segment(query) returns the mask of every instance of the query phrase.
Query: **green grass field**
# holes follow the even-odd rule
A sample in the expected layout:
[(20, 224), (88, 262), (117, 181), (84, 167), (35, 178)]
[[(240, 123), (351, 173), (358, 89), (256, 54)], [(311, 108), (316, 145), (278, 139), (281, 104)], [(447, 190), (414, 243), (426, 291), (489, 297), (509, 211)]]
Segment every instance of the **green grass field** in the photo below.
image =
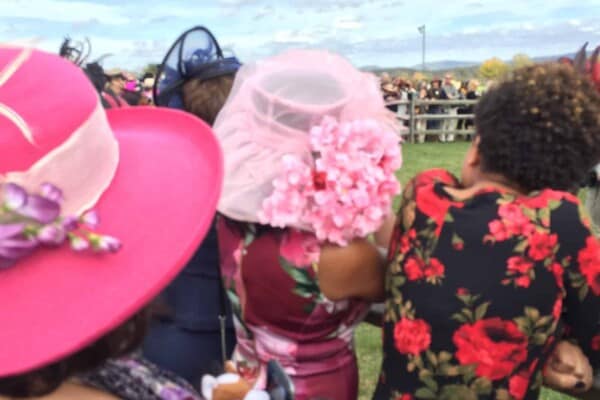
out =
[[(470, 144), (463, 142), (456, 143), (428, 143), (415, 145), (405, 144), (403, 147), (404, 165), (399, 174), (400, 181), (404, 184), (419, 171), (435, 167), (447, 169), (458, 175), (461, 167), (463, 156)], [(360, 375), (360, 383), (359, 400), (371, 399), (377, 381), (381, 360), (381, 331), (377, 328), (364, 324), (357, 329), (356, 341)], [(569, 396), (547, 390), (542, 393), (540, 400), (571, 400)]]

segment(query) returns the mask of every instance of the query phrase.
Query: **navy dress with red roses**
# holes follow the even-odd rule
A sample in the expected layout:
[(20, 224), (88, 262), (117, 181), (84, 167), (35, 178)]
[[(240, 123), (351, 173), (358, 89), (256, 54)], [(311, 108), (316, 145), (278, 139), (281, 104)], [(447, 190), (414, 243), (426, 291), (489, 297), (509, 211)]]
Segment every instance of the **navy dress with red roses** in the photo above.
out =
[(570, 338), (577, 340), (595, 368), (600, 366), (600, 245), (591, 234), (587, 220), (582, 216), (579, 200), (569, 193), (546, 190), (520, 197), (494, 188), (482, 190), (466, 201), (455, 201), (444, 188), (457, 185), (457, 179), (444, 170), (432, 170), (419, 175), (406, 187), (390, 249), (386, 286), (387, 297), (384, 324), (384, 356), (381, 377), (374, 399), (391, 400), (436, 399), (537, 399), (541, 385), (541, 371), (557, 340), (567, 333)]

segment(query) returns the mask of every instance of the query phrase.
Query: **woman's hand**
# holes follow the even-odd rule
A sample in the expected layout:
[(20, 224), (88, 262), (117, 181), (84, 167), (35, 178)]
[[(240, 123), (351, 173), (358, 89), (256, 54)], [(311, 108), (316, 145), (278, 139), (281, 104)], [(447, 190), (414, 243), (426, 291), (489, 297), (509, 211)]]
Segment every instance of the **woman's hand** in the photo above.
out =
[(588, 359), (579, 347), (566, 341), (561, 341), (556, 347), (554, 352), (546, 364), (544, 372), (544, 383), (553, 388), (562, 391), (574, 393), (582, 393), (587, 391), (591, 388), (593, 381), (593, 371)]

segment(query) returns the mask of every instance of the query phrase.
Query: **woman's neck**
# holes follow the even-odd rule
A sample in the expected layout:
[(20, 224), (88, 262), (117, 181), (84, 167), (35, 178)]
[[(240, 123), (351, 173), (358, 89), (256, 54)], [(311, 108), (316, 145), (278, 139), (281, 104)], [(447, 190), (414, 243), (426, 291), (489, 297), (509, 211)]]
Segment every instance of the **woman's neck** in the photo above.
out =
[(458, 187), (459, 188), (446, 187), (445, 190), (454, 198), (460, 201), (469, 199), (482, 190), (492, 188), (497, 189), (503, 192), (520, 195), (524, 195), (528, 193), (516, 185), (510, 182), (505, 178), (499, 175), (491, 174), (481, 174), (474, 177), (473, 181), (468, 186)]
[(483, 172), (478, 172), (474, 177), (473, 182), (470, 188), (476, 188), (473, 190), (478, 191), (482, 189), (491, 187), (499, 189), (505, 192), (524, 195), (528, 193), (528, 191), (524, 189), (519, 185), (500, 174)]

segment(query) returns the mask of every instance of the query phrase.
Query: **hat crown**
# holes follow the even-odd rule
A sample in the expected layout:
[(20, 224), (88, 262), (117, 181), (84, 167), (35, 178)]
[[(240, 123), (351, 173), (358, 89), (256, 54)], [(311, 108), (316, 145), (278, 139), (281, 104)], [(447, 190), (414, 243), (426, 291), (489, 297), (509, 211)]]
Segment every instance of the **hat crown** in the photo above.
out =
[(20, 48), (2, 47), (0, 51), (0, 133), (0, 146), (2, 153), (0, 160), (0, 175), (13, 171), (22, 171), (28, 169), (41, 158), (63, 143), (87, 120), (98, 104), (98, 97), (93, 87), (83, 72), (77, 67), (68, 61), (51, 54)]
[(58, 56), (29, 49), (16, 49), (0, 48), (0, 133), (0, 146), (3, 155), (0, 159), (0, 183), (11, 182), (19, 185), (32, 192), (37, 191), (41, 184), (49, 183), (61, 189), (65, 198), (62, 209), (67, 214), (77, 215), (93, 207), (112, 181), (118, 165), (119, 149), (98, 96), (91, 83), (79, 68)]

